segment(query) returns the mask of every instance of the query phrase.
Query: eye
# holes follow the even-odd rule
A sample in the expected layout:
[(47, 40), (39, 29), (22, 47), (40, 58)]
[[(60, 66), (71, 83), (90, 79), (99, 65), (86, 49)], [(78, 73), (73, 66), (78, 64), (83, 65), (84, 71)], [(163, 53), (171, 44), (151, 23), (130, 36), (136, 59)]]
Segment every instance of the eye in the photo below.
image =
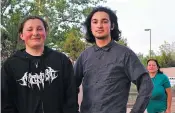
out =
[(44, 29), (42, 28), (38, 28), (39, 29), (36, 29), (40, 31)]
[(108, 20), (104, 20), (103, 23), (108, 23)]
[(44, 29), (42, 27), (38, 27), (37, 30), (42, 31)]
[(96, 24), (98, 22), (96, 21), (92, 21), (93, 24)]
[(150, 64), (147, 66), (152, 66)]
[(32, 29), (27, 29), (27, 31), (32, 31)]

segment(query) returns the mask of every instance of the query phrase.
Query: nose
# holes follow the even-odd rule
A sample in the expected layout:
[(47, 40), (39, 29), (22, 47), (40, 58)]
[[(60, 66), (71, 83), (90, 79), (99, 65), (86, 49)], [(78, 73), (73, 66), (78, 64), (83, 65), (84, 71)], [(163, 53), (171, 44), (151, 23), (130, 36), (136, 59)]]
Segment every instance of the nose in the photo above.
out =
[(151, 64), (149, 67), (152, 68)]
[(102, 22), (98, 22), (97, 26), (98, 28), (102, 28)]
[(38, 36), (39, 34), (37, 30), (33, 30), (33, 34), (34, 36)]
[(151, 65), (150, 68), (153, 69), (155, 67)]

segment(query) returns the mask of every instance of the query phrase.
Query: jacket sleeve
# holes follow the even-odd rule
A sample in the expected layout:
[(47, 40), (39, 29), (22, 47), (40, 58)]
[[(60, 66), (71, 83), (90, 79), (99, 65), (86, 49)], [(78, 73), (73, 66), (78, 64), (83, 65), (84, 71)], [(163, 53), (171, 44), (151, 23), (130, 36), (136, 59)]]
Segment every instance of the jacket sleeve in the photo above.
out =
[(79, 108), (78, 99), (78, 95), (80, 91), (80, 88), (79, 88), (82, 82), (83, 76), (83, 71), (82, 58), (82, 53), (79, 58), (77, 60), (74, 66), (74, 74), (76, 78), (76, 85), (77, 91), (76, 89), (77, 96), (77, 100), (78, 110)]
[(152, 88), (153, 90), (153, 85), (151, 80), (148, 74), (145, 74), (143, 75), (134, 82), (136, 84), (138, 91), (138, 95), (135, 103), (132, 110), (131, 109), (131, 113), (144, 113), (145, 110), (149, 102), (151, 96)]
[(129, 77), (132, 83), (133, 83), (137, 86), (138, 94), (137, 98), (132, 110), (131, 109), (131, 113), (144, 113), (145, 110), (147, 106), (150, 99), (153, 87), (153, 85), (150, 77), (147, 71), (143, 65), (142, 65), (140, 61), (136, 55), (133, 51), (129, 51), (131, 52), (128, 55), (126, 65), (126, 70), (127, 74)]
[(1, 105), (1, 113), (18, 113), (17, 110), (17, 109), (14, 103), (15, 91), (15, 87), (14, 89), (15, 84), (15, 80), (13, 78), (11, 73), (10, 75), (10, 69), (6, 61), (3, 66), (1, 68), (1, 100), (2, 98)]
[(63, 80), (64, 84), (64, 94), (63, 98), (64, 96), (63, 105), (63, 113), (78, 113), (78, 109), (76, 108), (78, 108), (76, 102), (77, 98), (76, 91), (76, 87), (75, 78), (73, 70), (73, 67), (71, 61), (69, 59), (65, 59), (64, 66), (64, 82)]

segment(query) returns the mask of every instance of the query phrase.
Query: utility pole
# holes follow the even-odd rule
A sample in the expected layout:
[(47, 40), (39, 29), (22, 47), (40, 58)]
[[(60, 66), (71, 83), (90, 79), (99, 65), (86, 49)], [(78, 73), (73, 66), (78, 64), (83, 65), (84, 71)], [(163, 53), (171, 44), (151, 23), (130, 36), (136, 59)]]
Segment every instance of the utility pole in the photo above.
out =
[(152, 53), (151, 44), (151, 29), (145, 29), (145, 31), (149, 31), (150, 33), (150, 49), (149, 51), (150, 55), (150, 59), (151, 57), (151, 51)]

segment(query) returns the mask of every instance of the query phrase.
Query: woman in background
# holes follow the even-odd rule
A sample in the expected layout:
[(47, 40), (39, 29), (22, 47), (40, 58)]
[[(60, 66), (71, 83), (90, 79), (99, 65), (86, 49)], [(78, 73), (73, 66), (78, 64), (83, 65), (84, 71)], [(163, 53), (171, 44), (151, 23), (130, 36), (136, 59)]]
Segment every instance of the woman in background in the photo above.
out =
[(154, 87), (153, 89), (151, 98), (147, 107), (147, 109), (148, 113), (171, 113), (171, 103), (172, 99), (171, 88), (170, 82), (167, 76), (160, 71), (160, 67), (157, 61), (158, 60), (153, 59), (149, 59), (147, 62), (147, 67), (148, 71), (153, 83)]

